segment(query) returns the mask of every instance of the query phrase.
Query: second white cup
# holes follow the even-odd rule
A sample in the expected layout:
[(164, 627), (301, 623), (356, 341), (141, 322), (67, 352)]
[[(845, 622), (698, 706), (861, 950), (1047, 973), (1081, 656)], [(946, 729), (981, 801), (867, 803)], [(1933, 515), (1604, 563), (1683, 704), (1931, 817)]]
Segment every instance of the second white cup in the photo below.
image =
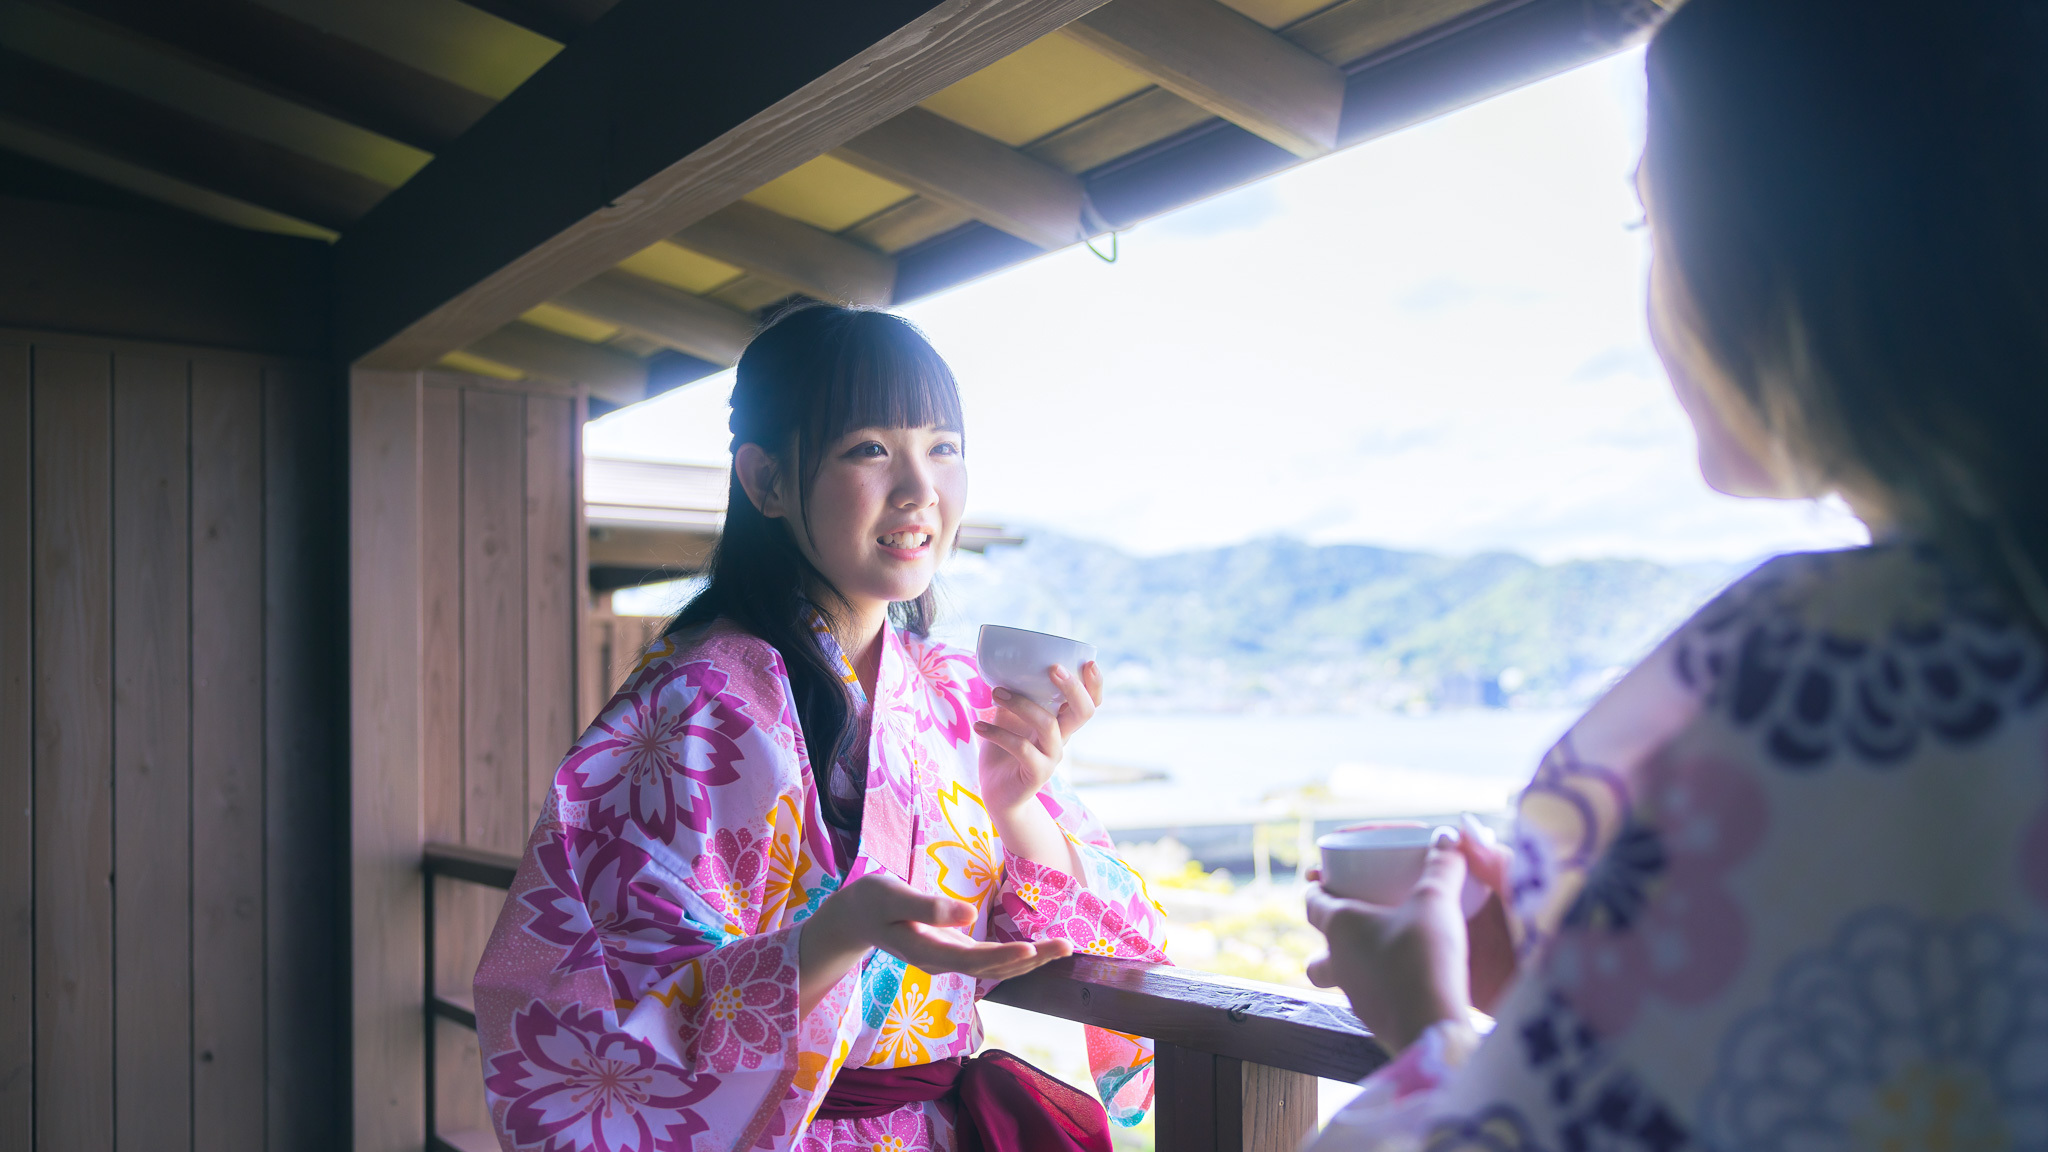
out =
[[(1385, 906), (1399, 904), (1420, 880), (1429, 846), (1438, 829), (1419, 823), (1385, 823), (1338, 830), (1317, 839), (1321, 857), (1322, 887), (1333, 895)], [(1487, 888), (1468, 875), (1461, 896), (1461, 906), (1467, 918), (1476, 913), (1488, 897)]]

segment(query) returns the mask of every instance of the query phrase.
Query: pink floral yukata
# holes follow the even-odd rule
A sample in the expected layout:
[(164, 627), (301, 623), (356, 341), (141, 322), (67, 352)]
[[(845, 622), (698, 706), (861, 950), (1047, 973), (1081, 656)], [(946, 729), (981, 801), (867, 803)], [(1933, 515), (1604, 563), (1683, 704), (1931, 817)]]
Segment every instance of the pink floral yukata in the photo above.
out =
[(1331, 1121), (1314, 1148), (1486, 1152), (1789, 1152), (2048, 1149), (2048, 665), (2039, 636), (1922, 548), (1896, 545), (1777, 558), (1723, 594), (1636, 668), (1553, 748), (1520, 800), (1512, 920), (1523, 973), (1504, 997), (1490, 1038), (1441, 1024), (1366, 1082), (1366, 1092)]
[[(801, 1020), (798, 1013), (798, 941), (803, 921), (842, 884), (878, 870), (979, 906), (973, 936), (997, 940), (1064, 938), (1081, 951), (1161, 961), (1162, 912), (1063, 782), (1039, 795), (1083, 865), (1081, 880), (1006, 853), (978, 797), (976, 714), (991, 703), (971, 656), (889, 628), (871, 704), (824, 629), (816, 632), (868, 723), (868, 784), (857, 851), (845, 861), (819, 811), (818, 787), (780, 655), (767, 643), (722, 624), (693, 636), (660, 641), (571, 751), (559, 770), (474, 983), (492, 1118), (505, 1149), (687, 1152), (695, 1148), (907, 1152), (954, 1147), (949, 1104), (913, 1104), (875, 1119), (810, 1121), (841, 1066), (899, 1067), (975, 1053), (982, 1038), (975, 1002), (993, 986), (955, 974), (928, 974), (876, 950)], [(1098, 1091), (1114, 1121), (1134, 1124), (1151, 1102), (1150, 1042), (1090, 1028), (1087, 1047)]]

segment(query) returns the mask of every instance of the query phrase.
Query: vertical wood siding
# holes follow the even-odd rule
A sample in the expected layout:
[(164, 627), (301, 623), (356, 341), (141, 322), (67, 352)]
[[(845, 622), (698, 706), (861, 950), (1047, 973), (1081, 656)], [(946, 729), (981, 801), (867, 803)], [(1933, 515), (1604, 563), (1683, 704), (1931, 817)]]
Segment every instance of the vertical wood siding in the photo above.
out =
[(336, 566), (342, 527), (335, 379), (322, 370), (234, 354), (66, 337), (0, 333), (0, 795), (0, 1148), (125, 1152), (341, 1148), (346, 1142), (342, 948), (340, 682), (341, 586), (307, 571), (306, 556)]
[[(358, 695), (355, 812), (359, 855), (373, 838), (381, 851), (409, 850), (415, 867), (421, 842), (435, 840), (519, 852), (536, 818), (555, 768), (580, 729), (577, 663), (583, 576), (579, 478), (581, 399), (447, 373), (358, 373), (355, 460), (357, 659), (406, 664), (413, 745), (386, 731), (391, 718), (369, 718)], [(373, 909), (358, 890), (357, 920), (375, 914), (384, 921), (374, 939), (356, 939), (358, 1148), (417, 1148), (421, 1134), (414, 1101), (423, 1054), (418, 990), (405, 997), (399, 973), (410, 963), (416, 985), (423, 941), (403, 939), (404, 925), (418, 925), (415, 888), (410, 913)], [(435, 888), (435, 984), (441, 995), (467, 1001), (471, 979), (503, 902), (502, 892), (443, 880)], [(434, 1047), (436, 1127), (444, 1134), (489, 1129), (474, 1034), (456, 1026), (440, 1026)], [(412, 556), (391, 564), (392, 524), (390, 508), (402, 501), (413, 520)], [(415, 470), (386, 468), (375, 445), (407, 439), (418, 446)], [(366, 987), (364, 973), (391, 972), (381, 988)], [(396, 863), (375, 873), (397, 883)], [(408, 388), (408, 404), (389, 399)], [(409, 767), (390, 762), (409, 754)]]

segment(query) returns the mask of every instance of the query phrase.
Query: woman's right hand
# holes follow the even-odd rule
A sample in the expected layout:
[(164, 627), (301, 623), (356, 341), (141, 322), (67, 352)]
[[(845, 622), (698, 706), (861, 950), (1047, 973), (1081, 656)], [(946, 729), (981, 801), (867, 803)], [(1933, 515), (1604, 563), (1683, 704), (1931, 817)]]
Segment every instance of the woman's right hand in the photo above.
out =
[(1463, 818), (1459, 848), (1466, 861), (1469, 876), (1491, 891), (1490, 897), (1468, 923), (1470, 993), (1473, 1006), (1489, 1014), (1517, 972), (1517, 957), (1505, 914), (1511, 857), (1488, 828), (1468, 813)]
[(979, 979), (1004, 980), (1030, 971), (1049, 961), (1071, 954), (1072, 946), (1063, 940), (1001, 943), (975, 940), (962, 929), (972, 925), (977, 915), (971, 904), (947, 897), (923, 893), (887, 873), (871, 873), (828, 897), (805, 923), (799, 942), (800, 1000), (804, 1015), (873, 948), (879, 948), (928, 973), (959, 973)]

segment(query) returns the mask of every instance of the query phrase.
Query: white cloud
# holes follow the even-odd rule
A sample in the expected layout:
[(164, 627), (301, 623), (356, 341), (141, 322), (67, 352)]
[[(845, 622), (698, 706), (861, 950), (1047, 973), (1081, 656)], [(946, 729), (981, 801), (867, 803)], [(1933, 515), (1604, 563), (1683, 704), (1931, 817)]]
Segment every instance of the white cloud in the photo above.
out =
[[(956, 366), (966, 404), (975, 517), (1042, 525), (1153, 553), (1279, 533), (1452, 552), (1506, 548), (1548, 559), (1596, 554), (1735, 561), (1782, 548), (1840, 545), (1861, 531), (1840, 507), (1736, 501), (1708, 491), (1693, 468), (1691, 435), (1649, 351), (1641, 313), (1646, 244), (1630, 179), (1640, 139), (1640, 54), (1629, 53), (1281, 175), (1127, 232), (1114, 266), (1078, 246), (904, 308)], [(591, 429), (591, 450), (722, 461), (726, 376), (609, 417)]]

